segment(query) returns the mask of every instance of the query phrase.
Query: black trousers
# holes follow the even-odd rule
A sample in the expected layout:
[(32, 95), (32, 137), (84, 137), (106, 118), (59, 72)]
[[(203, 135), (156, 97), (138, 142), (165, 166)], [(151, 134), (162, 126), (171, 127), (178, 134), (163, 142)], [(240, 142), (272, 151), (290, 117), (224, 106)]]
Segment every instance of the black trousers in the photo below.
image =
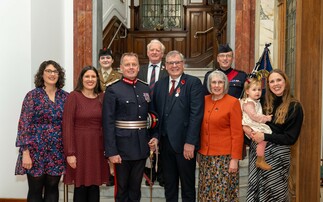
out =
[(82, 184), (82, 186), (74, 188), (74, 193), (73, 202), (99, 202), (100, 200), (100, 190), (98, 185), (83, 186)]
[(187, 160), (184, 158), (183, 153), (176, 153), (173, 149), (169, 142), (168, 136), (163, 136), (161, 139), (162, 146), (161, 149), (162, 163), (163, 173), (165, 185), (165, 196), (167, 202), (178, 202), (179, 179), (181, 184), (182, 202), (195, 202), (196, 195), (195, 184), (196, 155), (195, 154), (193, 159)]
[(144, 170), (146, 159), (141, 159), (143, 160), (133, 160), (135, 161), (122, 160), (122, 164), (115, 164), (116, 178), (116, 184), (115, 182), (116, 190), (115, 201), (118, 202), (139, 202), (141, 197), (141, 184), (143, 177)]

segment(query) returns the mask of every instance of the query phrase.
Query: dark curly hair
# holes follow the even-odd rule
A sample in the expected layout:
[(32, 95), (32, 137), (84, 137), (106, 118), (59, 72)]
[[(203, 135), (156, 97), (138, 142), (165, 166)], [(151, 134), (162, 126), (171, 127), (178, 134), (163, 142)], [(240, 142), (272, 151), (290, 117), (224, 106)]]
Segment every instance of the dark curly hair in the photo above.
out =
[(56, 62), (52, 60), (48, 60), (41, 63), (37, 73), (35, 74), (34, 81), (35, 87), (45, 87), (44, 81), (43, 77), (44, 71), (48, 65), (53, 65), (58, 72), (59, 72), (58, 76), (58, 80), (56, 83), (56, 87), (59, 89), (63, 88), (65, 84), (65, 72), (63, 68)]
[(98, 72), (96, 68), (92, 66), (87, 66), (83, 68), (79, 76), (77, 84), (74, 90), (80, 92), (82, 91), (84, 87), (83, 84), (83, 77), (86, 72), (90, 70), (93, 70), (95, 73), (97, 78), (97, 82), (95, 87), (94, 89), (94, 93), (98, 94), (102, 92), (102, 90), (100, 84), (100, 80)]

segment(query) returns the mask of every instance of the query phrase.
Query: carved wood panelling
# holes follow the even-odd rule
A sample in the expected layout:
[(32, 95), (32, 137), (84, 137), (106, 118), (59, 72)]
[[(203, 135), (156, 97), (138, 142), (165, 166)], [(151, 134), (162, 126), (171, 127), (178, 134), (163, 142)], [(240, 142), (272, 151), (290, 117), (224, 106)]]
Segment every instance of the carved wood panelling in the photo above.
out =
[(185, 53), (185, 48), (186, 50), (185, 43), (185, 38), (174, 38), (174, 49), (180, 51), (181, 53)]
[(199, 31), (204, 31), (206, 26), (205, 26), (203, 17), (203, 12), (201, 11), (188, 11), (190, 12), (189, 17), (190, 15), (190, 24), (189, 29), (190, 37), (189, 35), (190, 44), (191, 44), (189, 48), (188, 47), (189, 53), (188, 57), (196, 57), (201, 55), (202, 54), (203, 44), (205, 37), (206, 36), (201, 34), (197, 36), (199, 38), (194, 38), (195, 33)]
[(146, 54), (147, 52), (147, 44), (153, 39), (157, 39), (161, 41), (165, 46), (165, 54), (170, 51), (173, 50), (177, 50), (181, 52), (185, 55), (184, 51), (185, 51), (186, 47), (184, 41), (185, 43), (186, 36), (186, 32), (178, 31), (180, 32), (172, 31), (162, 31), (158, 32), (156, 31), (152, 32), (144, 31), (142, 32), (130, 32), (128, 35), (128, 43), (127, 45), (130, 50), (138, 54), (140, 62), (140, 64), (147, 64), (148, 62), (148, 58)]
[[(175, 40), (175, 38), (170, 38), (170, 37), (168, 38), (160, 38), (160, 41), (164, 44), (165, 48), (165, 53), (166, 53), (176, 48), (174, 46), (173, 40)], [(147, 45), (149, 42), (151, 41), (147, 41)]]
[[(322, 55), (323, 37), (322, 30), (323, 20), (322, 16), (323, 4), (321, 0), (297, 0), (296, 9), (296, 47), (293, 48), (296, 52), (294, 71), (295, 75), (287, 75), (290, 77), (295, 76), (295, 86), (294, 95), (302, 104), (305, 115), (305, 117), (300, 136), (296, 144), (292, 148), (292, 159), (294, 166), (290, 173), (292, 186), (290, 188), (292, 193), (291, 198), (291, 202), (316, 201), (320, 201), (320, 168), (321, 148), (322, 92)], [(286, 56), (286, 27), (287, 25), (286, 12), (288, 8), (286, 0), (277, 0), (279, 29), (278, 32), (278, 53), (279, 57), (278, 68), (285, 70)], [(310, 18), (314, 23), (308, 23)]]
[(143, 59), (146, 58), (146, 44), (147, 46), (146, 39), (144, 38), (134, 38), (133, 41), (134, 47), (133, 45), (133, 50), (127, 50), (129, 51), (137, 53), (139, 57), (139, 59)]
[[(148, 58), (146, 55), (147, 50), (146, 49), (147, 44), (153, 39), (159, 39), (166, 47), (165, 53), (172, 50), (179, 50), (187, 59), (187, 67), (204, 67), (212, 61), (214, 57), (214, 46), (215, 40), (218, 34), (218, 31), (214, 31), (214, 20), (212, 14), (212, 7), (208, 6), (204, 0), (202, 4), (189, 4), (184, 7), (184, 13), (183, 17), (184, 21), (183, 30), (163, 31), (156, 31), (140, 30), (134, 25), (140, 21), (138, 18), (140, 10), (140, 6), (134, 6), (133, 1), (131, 1), (130, 12), (132, 17), (136, 19), (136, 23), (131, 21), (131, 26), (128, 31), (127, 39), (119, 39), (125, 43), (114, 41), (112, 47), (117, 50), (124, 50), (125, 53), (131, 51), (139, 54), (140, 64), (148, 63)], [(198, 32), (205, 31), (211, 28), (212, 29), (207, 32), (199, 34), (197, 38), (193, 36)], [(226, 30), (224, 27), (221, 31)], [(222, 33), (224, 37), (226, 33)], [(221, 25), (226, 26), (226, 23)], [(118, 61), (114, 62), (118, 64)], [(121, 57), (122, 52), (120, 52)]]

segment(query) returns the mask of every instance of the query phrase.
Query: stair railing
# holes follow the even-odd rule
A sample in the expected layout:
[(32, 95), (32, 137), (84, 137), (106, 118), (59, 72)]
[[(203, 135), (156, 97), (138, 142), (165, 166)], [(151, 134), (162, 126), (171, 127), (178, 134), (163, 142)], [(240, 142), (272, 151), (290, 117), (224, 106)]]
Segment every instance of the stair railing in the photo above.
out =
[[(109, 45), (108, 46), (109, 49), (112, 43), (116, 37), (120, 30), (123, 25), (126, 26), (122, 23), (121, 22), (116, 32), (112, 38), (112, 39)], [(123, 36), (118, 36), (121, 38), (126, 38), (127, 36), (127, 28), (125, 28), (125, 35)]]
[(210, 28), (204, 31), (196, 31), (194, 35), (194, 38), (198, 38), (198, 36), (196, 35), (200, 34), (204, 34), (214, 29), (212, 28), (214, 27), (210, 27)]

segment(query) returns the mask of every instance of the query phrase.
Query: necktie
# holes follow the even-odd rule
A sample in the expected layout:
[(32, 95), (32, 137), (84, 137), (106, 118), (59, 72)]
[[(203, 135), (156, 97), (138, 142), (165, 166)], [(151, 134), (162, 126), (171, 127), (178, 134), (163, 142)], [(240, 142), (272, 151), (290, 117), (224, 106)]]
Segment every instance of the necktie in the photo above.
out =
[(153, 68), (151, 74), (151, 76), (149, 86), (151, 90), (152, 90), (155, 84), (155, 68), (158, 66), (156, 65), (151, 65)]
[(175, 80), (171, 80), (172, 84), (171, 88), (169, 92), (169, 95), (172, 95), (174, 91), (175, 87), (175, 83), (176, 81)]
[(108, 78), (108, 74), (105, 70), (103, 73), (103, 78), (105, 83), (106, 82)]

